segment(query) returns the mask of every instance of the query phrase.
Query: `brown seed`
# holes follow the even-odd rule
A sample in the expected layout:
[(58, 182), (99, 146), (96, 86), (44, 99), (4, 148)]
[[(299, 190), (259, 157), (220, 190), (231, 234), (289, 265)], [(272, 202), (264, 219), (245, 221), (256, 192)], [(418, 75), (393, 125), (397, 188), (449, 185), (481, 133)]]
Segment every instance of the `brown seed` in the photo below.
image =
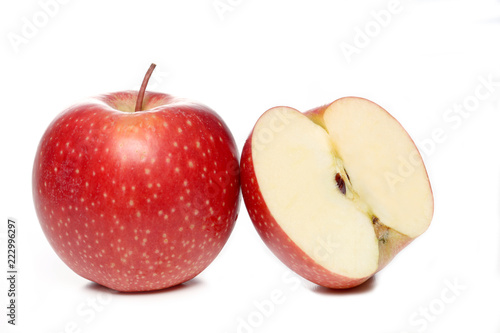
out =
[(337, 173), (335, 177), (335, 180), (339, 189), (342, 193), (342, 194), (346, 195), (346, 188), (345, 183), (343, 179), (339, 173)]

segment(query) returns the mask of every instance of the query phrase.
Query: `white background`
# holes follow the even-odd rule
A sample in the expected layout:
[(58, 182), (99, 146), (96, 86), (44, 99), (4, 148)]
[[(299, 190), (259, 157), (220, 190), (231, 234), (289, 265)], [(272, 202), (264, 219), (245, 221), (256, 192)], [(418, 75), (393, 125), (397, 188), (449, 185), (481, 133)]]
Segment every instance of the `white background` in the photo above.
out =
[[(6, 279), (0, 273), (0, 332), (329, 332), (401, 333), (406, 332), (500, 332), (500, 230), (499, 226), (500, 164), (500, 2), (495, 0), (445, 1), (401, 0), (398, 9), (381, 27), (373, 14), (391, 8), (390, 1), (308, 1), (220, 0), (232, 9), (223, 13), (216, 11), (213, 0), (185, 1), (61, 1), (48, 17), (39, 1), (3, 1), (0, 7), (0, 102), (1, 108), (0, 267), (6, 267), (5, 226), (8, 217), (15, 217), (19, 224), (19, 269), (18, 326), (6, 325)], [(271, 107), (284, 104), (304, 111), (347, 95), (364, 96), (382, 105), (403, 124), (420, 148), (428, 169), (435, 197), (435, 215), (429, 230), (400, 253), (390, 265), (361, 287), (348, 291), (335, 291), (315, 286), (299, 277), (278, 261), (261, 241), (242, 205), (234, 232), (218, 258), (196, 278), (182, 286), (159, 292), (140, 294), (115, 294), (74, 274), (52, 251), (38, 224), (31, 198), (31, 170), (36, 147), (46, 127), (60, 111), (86, 97), (113, 91), (137, 88), (151, 61), (159, 65), (150, 83), (150, 89), (197, 100), (218, 111), (232, 131), (240, 150), (258, 116)], [(446, 115), (457, 117), (454, 106), (470, 109), (455, 122), (447, 120)], [(358, 50), (348, 57), (341, 50), (348, 44)], [(370, 29), (371, 38), (363, 41), (359, 31)], [(27, 31), (27, 21), (38, 25), (37, 31)], [(274, 294), (281, 294), (278, 304), (269, 305)], [(484, 79), (496, 82), (491, 88), (483, 83)], [(12, 38), (24, 38), (21, 44), (12, 43)], [(477, 99), (477, 92), (489, 93)]]

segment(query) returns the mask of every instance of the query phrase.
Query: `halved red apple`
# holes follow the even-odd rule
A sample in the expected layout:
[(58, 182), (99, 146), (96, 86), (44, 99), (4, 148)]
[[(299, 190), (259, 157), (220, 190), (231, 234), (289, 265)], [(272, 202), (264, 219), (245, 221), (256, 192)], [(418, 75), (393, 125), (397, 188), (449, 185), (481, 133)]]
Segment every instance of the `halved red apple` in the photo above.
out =
[(250, 216), (260, 236), (276, 256), (291, 269), (308, 280), (323, 286), (333, 288), (349, 288), (361, 284), (382, 268), (403, 248), (428, 228), (433, 214), (433, 195), (423, 161), (413, 141), (400, 124), (387, 112), (375, 103), (356, 97), (347, 97), (305, 113), (286, 107), (272, 108), (261, 116), (244, 146), (241, 162), (243, 196)]

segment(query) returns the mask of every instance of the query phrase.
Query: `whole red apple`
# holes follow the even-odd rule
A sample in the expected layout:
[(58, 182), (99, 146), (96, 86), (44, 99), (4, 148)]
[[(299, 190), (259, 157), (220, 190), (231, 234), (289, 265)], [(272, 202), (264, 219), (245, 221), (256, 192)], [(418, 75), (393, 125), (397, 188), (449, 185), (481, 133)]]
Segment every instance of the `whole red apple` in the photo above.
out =
[(66, 109), (49, 126), (39, 144), (33, 168), (33, 193), (36, 210), (42, 229), (56, 253), (75, 272), (85, 278), (115, 290), (128, 292), (157, 290), (180, 284), (195, 277), (213, 261), (226, 242), (233, 228), (239, 209), (239, 176), (238, 153), (233, 137), (224, 122), (216, 113), (206, 106), (160, 93), (144, 92), (154, 64), (146, 76), (140, 91), (124, 91), (100, 96)]

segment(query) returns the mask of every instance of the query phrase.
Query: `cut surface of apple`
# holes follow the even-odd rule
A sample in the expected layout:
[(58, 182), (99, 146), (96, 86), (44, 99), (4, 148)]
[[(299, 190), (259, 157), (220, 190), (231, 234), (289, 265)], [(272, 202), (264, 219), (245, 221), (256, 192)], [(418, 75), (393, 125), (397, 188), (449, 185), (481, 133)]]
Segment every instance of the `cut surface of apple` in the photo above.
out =
[[(328, 105), (304, 114), (290, 107), (278, 107), (269, 110), (258, 120), (243, 152), (242, 167), (243, 194), (253, 222), (261, 236), (266, 233), (266, 243), (275, 253), (282, 252), (284, 242), (296, 247), (303, 257), (290, 259), (285, 255), (277, 256), (299, 274), (305, 270), (300, 264), (320, 266), (325, 272), (322, 279), (315, 281), (316, 274), (300, 274), (314, 282), (330, 287), (351, 287), (363, 282), (387, 264), (396, 253), (428, 228), (433, 212), (433, 198), (425, 167), (414, 143), (400, 124), (388, 113), (376, 104), (361, 98), (349, 97), (340, 99)], [(263, 219), (266, 224), (276, 224), (286, 236), (287, 240), (269, 236), (270, 230), (262, 230)], [(260, 194), (244, 190), (247, 182), (257, 183)], [(258, 212), (255, 201), (260, 199), (265, 205), (266, 212)], [(344, 279), (342, 283), (325, 281), (324, 275), (332, 274), (332, 280)], [(258, 224), (256, 216), (260, 217)]]

